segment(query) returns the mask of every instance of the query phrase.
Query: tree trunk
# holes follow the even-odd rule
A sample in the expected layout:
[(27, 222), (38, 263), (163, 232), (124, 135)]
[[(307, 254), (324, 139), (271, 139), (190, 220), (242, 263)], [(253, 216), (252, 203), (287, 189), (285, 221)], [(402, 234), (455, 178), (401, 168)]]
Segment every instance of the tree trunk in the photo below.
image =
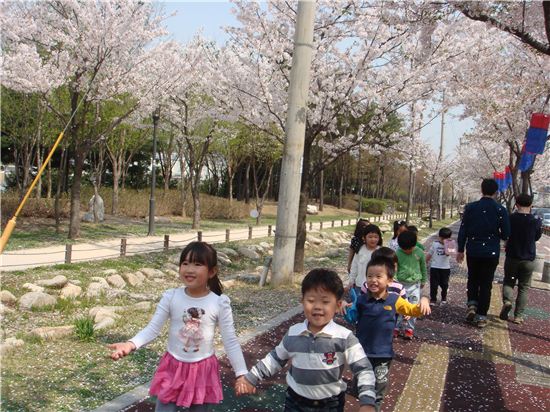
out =
[(297, 231), (296, 248), (294, 262), (294, 272), (302, 272), (304, 268), (305, 245), (306, 237), (306, 213), (308, 200), (310, 173), (310, 158), (311, 144), (308, 144), (307, 137), (304, 147), (302, 173), (300, 197), (298, 214)]
[[(41, 169), (42, 165), (42, 151), (40, 147), (41, 146), (37, 146), (36, 152), (37, 172)], [(35, 196), (37, 199), (41, 199), (42, 189), (42, 177), (40, 176), (36, 185), (36, 189)]]
[(196, 183), (193, 183), (192, 192), (193, 202), (194, 206), (193, 217), (192, 229), (199, 229), (200, 227), (200, 204), (199, 191)]
[(99, 223), (98, 208), (99, 188), (97, 180), (98, 179), (94, 179), (93, 183), (94, 193), (92, 207), (94, 221), (94, 225), (95, 224)]
[(51, 160), (47, 165), (47, 190), (46, 197), (49, 199), (51, 199), (52, 195), (52, 173)]
[(55, 220), (56, 233), (59, 234), (60, 232), (60, 205), (59, 205), (65, 171), (65, 164), (67, 161), (67, 150), (63, 147), (61, 155), (60, 165), (57, 178), (57, 184), (54, 204)]
[(184, 157), (181, 152), (179, 158), (180, 165), (181, 175), (180, 187), (181, 189), (180, 195), (181, 193), (182, 207), (181, 216), (186, 218), (186, 192), (185, 177), (184, 173), (185, 169), (185, 161)]
[(429, 228), (432, 228), (433, 226), (433, 182), (430, 186), (429, 195), (429, 210), (430, 208), (429, 215)]
[(338, 193), (338, 209), (341, 209), (343, 206), (343, 198), (344, 178), (344, 163), (342, 160), (342, 167), (340, 175)]
[(232, 167), (231, 162), (228, 162), (228, 168), (227, 172), (228, 178), (228, 194), (229, 204), (232, 204), (233, 200), (233, 178), (234, 172)]
[(119, 160), (114, 156), (110, 156), (111, 160), (113, 179), (113, 189), (111, 210), (111, 214), (114, 215), (118, 214), (119, 208), (119, 184), (121, 172), (121, 166)]
[(319, 211), (323, 211), (324, 205), (324, 170), (321, 170), (319, 176), (319, 186), (320, 184), (319, 191)]
[(249, 189), (250, 183), (250, 166), (251, 168), (250, 162), (249, 162), (246, 167), (245, 178), (244, 188), (245, 192), (245, 204), (249, 204), (250, 202), (250, 193)]
[(70, 218), (68, 239), (77, 239), (80, 235), (80, 205), (81, 185), (84, 157), (84, 152), (77, 146), (75, 151), (73, 180), (71, 190), (71, 195)]
[(412, 161), (409, 165), (409, 177), (408, 194), (407, 198), (406, 215), (406, 222), (410, 222), (410, 218), (412, 205), (413, 191), (413, 178)]

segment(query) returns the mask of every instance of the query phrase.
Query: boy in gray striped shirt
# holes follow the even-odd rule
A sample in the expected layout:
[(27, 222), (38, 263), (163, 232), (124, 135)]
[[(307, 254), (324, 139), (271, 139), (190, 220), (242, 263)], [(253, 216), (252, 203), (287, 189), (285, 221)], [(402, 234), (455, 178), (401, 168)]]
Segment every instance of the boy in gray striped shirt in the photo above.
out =
[(273, 376), (286, 365), (290, 359), (291, 363), (286, 379), (288, 386), (285, 402), (285, 412), (304, 412), (315, 411), (338, 412), (344, 411), (346, 383), (341, 379), (346, 362), (358, 381), (359, 400), (361, 405), (360, 412), (374, 412), (375, 396), (375, 380), (372, 366), (358, 340), (350, 330), (335, 323), (332, 319), (341, 307), (344, 291), (343, 284), (336, 272), (326, 269), (314, 269), (306, 275), (302, 283), (302, 302), (306, 319), (303, 323), (291, 326), (279, 345), (253, 367), (245, 377), (249, 384), (242, 393), (254, 393), (256, 384), (261, 380)]

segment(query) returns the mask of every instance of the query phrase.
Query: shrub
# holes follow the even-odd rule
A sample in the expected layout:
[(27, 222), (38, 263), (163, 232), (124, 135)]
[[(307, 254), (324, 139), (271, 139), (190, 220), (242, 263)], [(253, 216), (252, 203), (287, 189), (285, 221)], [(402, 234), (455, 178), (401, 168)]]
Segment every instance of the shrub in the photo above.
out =
[(378, 214), (382, 214), (385, 210), (387, 206), (387, 202), (385, 200), (379, 199), (371, 199), (367, 198), (369, 199), (362, 199), (362, 210), (369, 213)]
[[(29, 197), (25, 204), (18, 217), (45, 218), (55, 218), (55, 199), (53, 198), (48, 199), (44, 198), (37, 199), (33, 197)], [(20, 202), (21, 198), (17, 191), (9, 191), (2, 194), (1, 199), (2, 221), (4, 222), (11, 218), (13, 215)], [(62, 218), (66, 218), (69, 216), (70, 208), (70, 202), (68, 196), (62, 196), (60, 199), (60, 214)]]
[(74, 325), (74, 331), (77, 338), (82, 341), (89, 342), (94, 340), (94, 320), (90, 317), (83, 317), (75, 320)]

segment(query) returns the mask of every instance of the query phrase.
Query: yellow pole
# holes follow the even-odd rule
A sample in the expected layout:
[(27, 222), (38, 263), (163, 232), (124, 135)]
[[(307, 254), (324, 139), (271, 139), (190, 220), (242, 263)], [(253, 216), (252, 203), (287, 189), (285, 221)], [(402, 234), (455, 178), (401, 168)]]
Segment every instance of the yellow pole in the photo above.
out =
[(64, 132), (61, 132), (45, 160), (26, 193), (15, 212), (14, 215), (7, 224), (4, 230), (0, 239), (0, 254), (3, 253), (4, 249), (8, 242), (12, 232), (15, 227), (17, 218), (27, 200), (38, 181), (40, 177), (50, 160), (57, 147), (61, 141), (64, 135)]

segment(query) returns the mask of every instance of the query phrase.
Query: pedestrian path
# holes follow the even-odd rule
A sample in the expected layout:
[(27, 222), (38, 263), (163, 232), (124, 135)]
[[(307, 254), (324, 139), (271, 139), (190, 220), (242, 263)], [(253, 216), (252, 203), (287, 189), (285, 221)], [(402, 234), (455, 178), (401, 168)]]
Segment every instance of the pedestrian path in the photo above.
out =
[[(382, 412), (469, 411), (484, 411), (489, 412), (508, 411), (525, 412), (550, 410), (550, 309), (547, 304), (550, 292), (542, 288), (531, 288), (524, 325), (517, 325), (497, 319), (501, 306), (501, 286), (498, 282), (502, 277), (500, 266), (493, 289), (488, 325), (484, 330), (465, 323), (466, 269), (455, 265), (452, 269), (452, 273), (447, 305), (434, 307), (432, 315), (417, 322), (417, 335), (413, 341), (406, 341), (400, 338), (395, 340), (394, 347), (396, 354), (391, 367), (390, 385), (382, 407)], [(226, 357), (220, 360), (224, 390), (224, 403), (215, 407), (215, 411), (265, 412), (282, 410), (286, 387), (283, 373), (279, 373), (276, 378), (262, 384), (257, 395), (237, 398), (233, 392), (233, 373)], [(286, 321), (255, 337), (243, 346), (247, 364), (252, 365), (267, 354), (280, 340), (290, 325), (303, 321), (303, 314), (296, 314)], [(131, 412), (154, 411), (154, 400), (146, 398), (120, 410)], [(359, 407), (355, 397), (346, 394), (346, 411), (357, 411)], [(349, 381), (351, 377), (348, 372), (345, 378)]]

